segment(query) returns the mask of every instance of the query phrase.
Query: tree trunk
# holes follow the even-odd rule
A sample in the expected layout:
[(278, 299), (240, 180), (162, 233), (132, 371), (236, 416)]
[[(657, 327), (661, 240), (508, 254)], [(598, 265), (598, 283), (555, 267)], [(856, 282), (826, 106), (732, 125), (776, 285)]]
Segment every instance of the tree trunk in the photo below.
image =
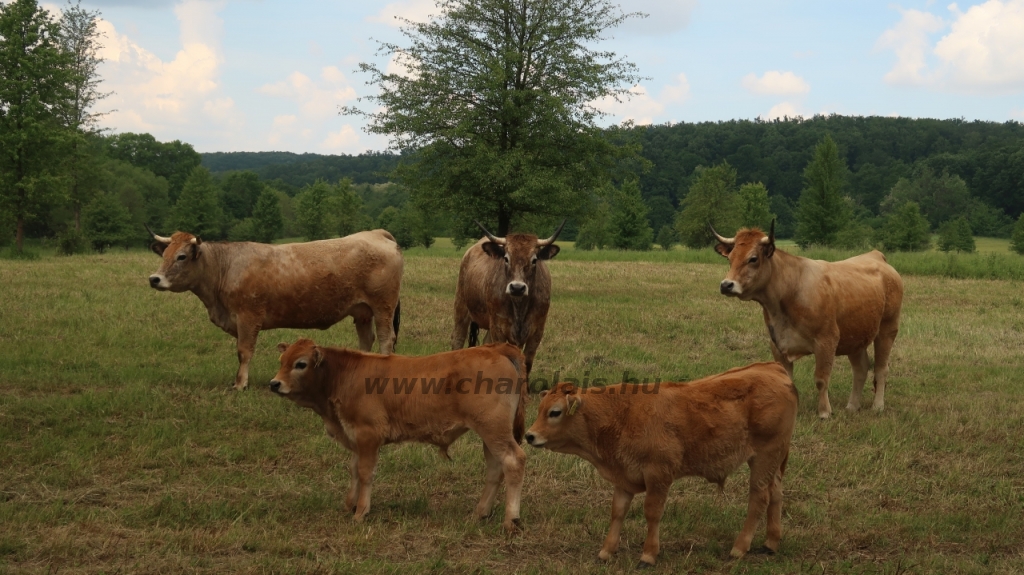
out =
[(81, 233), (81, 225), (80, 221), (81, 209), (80, 207), (76, 206), (74, 211), (75, 231)]
[(505, 237), (509, 232), (511, 213), (507, 210), (503, 208), (500, 208), (498, 214), (498, 224), (497, 237)]
[(18, 217), (17, 220), (16, 243), (17, 252), (22, 253), (23, 251), (24, 221), (22, 217)]

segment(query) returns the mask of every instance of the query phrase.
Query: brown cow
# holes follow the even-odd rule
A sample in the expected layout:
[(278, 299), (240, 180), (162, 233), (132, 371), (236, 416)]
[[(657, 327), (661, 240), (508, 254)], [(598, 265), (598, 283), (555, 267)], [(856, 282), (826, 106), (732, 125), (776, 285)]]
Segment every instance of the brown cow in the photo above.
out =
[(738, 559), (749, 551), (756, 526), (767, 510), (766, 552), (777, 552), (781, 538), (782, 483), (798, 406), (797, 392), (785, 370), (776, 363), (759, 363), (688, 383), (662, 383), (653, 385), (624, 384), (592, 388), (577, 388), (570, 384), (560, 384), (550, 393), (542, 392), (538, 418), (525, 435), (529, 445), (580, 456), (594, 465), (602, 477), (614, 484), (611, 524), (598, 558), (606, 561), (617, 551), (624, 517), (635, 494), (646, 492), (644, 507), (648, 528), (639, 566), (653, 565), (659, 550), (659, 525), (671, 484), (679, 477), (698, 476), (724, 487), (725, 478), (746, 461), (750, 468), (750, 489), (747, 518), (730, 554)]
[(382, 353), (389, 354), (393, 350), (400, 322), (399, 293), (403, 270), (403, 257), (391, 234), (384, 230), (361, 232), (337, 239), (279, 245), (245, 242), (205, 242), (190, 233), (176, 232), (170, 238), (154, 235), (153, 251), (164, 258), (161, 267), (148, 278), (153, 289), (177, 292), (192, 291), (203, 302), (213, 323), (237, 339), (239, 366), (233, 388), (240, 390), (247, 386), (249, 364), (260, 330), (279, 328), (305, 328), (326, 329), (346, 317), (353, 315), (361, 349), (369, 351), (374, 341), (374, 322)]
[(883, 410), (889, 355), (898, 332), (903, 290), (902, 279), (880, 251), (874, 251), (834, 263), (794, 256), (774, 247), (774, 220), (769, 235), (757, 229), (742, 229), (732, 238), (724, 238), (711, 229), (719, 242), (715, 249), (730, 260), (730, 269), (720, 288), (722, 295), (757, 301), (762, 307), (764, 320), (769, 332), (773, 357), (793, 376), (793, 360), (812, 353), (815, 358), (814, 378), (818, 391), (818, 416), (829, 418), (832, 411), (828, 395), (830, 375), (836, 356), (848, 355), (855, 377), (847, 409), (854, 412), (860, 409), (862, 391), (870, 365), (867, 349), (873, 342), (875, 355), (873, 408), (877, 411)]
[(412, 441), (434, 444), (446, 458), (448, 446), (470, 429), (482, 438), (487, 469), (484, 490), (474, 512), (479, 519), (490, 515), (502, 477), (506, 486), (505, 528), (511, 531), (519, 524), (520, 494), (525, 471), (525, 454), (518, 444), (523, 434), (527, 388), (521, 351), (506, 343), (419, 357), (385, 356), (338, 348), (320, 347), (306, 338), (289, 345), (282, 343), (277, 347), (282, 351), (280, 371), (270, 383), (271, 391), (321, 415), (328, 435), (351, 452), (351, 486), (345, 506), (354, 513), (355, 521), (361, 521), (370, 509), (370, 489), (380, 447), (385, 444)]
[(565, 224), (564, 220), (550, 238), (541, 241), (533, 234), (511, 234), (506, 237), (495, 237), (477, 222), (486, 236), (466, 251), (461, 263), (454, 306), (455, 323), (451, 338), (451, 349), (461, 349), (469, 334), (469, 346), (476, 346), (478, 328), (489, 330), (484, 341), (488, 343), (510, 343), (524, 350), (527, 374), (532, 370), (533, 361), (543, 336), (551, 295), (551, 277), (545, 263), (559, 253), (560, 247), (554, 243)]

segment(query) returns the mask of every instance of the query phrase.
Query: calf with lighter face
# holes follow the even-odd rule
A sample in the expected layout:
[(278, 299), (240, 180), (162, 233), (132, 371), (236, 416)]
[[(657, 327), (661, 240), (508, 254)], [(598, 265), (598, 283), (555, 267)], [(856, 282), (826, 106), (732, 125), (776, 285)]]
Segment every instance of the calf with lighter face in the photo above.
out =
[(543, 240), (532, 234), (510, 234), (505, 237), (496, 237), (479, 224), (486, 236), (466, 251), (461, 264), (454, 307), (455, 324), (451, 338), (451, 349), (461, 349), (469, 336), (469, 346), (477, 345), (477, 334), (479, 327), (488, 330), (484, 341), (491, 343), (508, 342), (524, 350), (527, 373), (531, 371), (535, 355), (542, 339), (551, 297), (551, 277), (545, 262), (555, 257), (561, 249), (554, 243), (564, 225), (564, 220), (551, 237)]

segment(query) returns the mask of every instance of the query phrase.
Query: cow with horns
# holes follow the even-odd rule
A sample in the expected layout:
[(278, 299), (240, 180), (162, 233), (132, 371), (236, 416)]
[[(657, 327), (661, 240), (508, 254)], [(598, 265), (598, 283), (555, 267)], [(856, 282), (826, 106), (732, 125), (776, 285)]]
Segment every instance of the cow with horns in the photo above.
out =
[(247, 388), (249, 363), (260, 331), (275, 328), (326, 329), (348, 316), (354, 318), (360, 349), (369, 351), (374, 341), (374, 327), (382, 355), (392, 353), (397, 336), (400, 318), (399, 293), (403, 270), (403, 258), (394, 237), (385, 230), (364, 231), (341, 238), (302, 243), (276, 245), (248, 242), (205, 242), (190, 233), (177, 231), (170, 237), (159, 236), (148, 230), (153, 238), (152, 250), (163, 258), (160, 268), (148, 278), (151, 287), (161, 291), (194, 292), (205, 305), (212, 323), (236, 338), (239, 366), (233, 386), (238, 390)]
[(710, 228), (718, 242), (716, 252), (730, 260), (730, 270), (720, 286), (721, 294), (746, 301), (751, 300), (760, 303), (771, 342), (772, 355), (793, 377), (793, 360), (806, 355), (815, 356), (814, 378), (818, 391), (818, 416), (829, 418), (832, 411), (828, 395), (829, 380), (836, 356), (848, 356), (853, 372), (853, 386), (846, 409), (853, 412), (860, 409), (862, 392), (870, 365), (867, 347), (874, 345), (874, 390), (873, 407), (877, 412), (883, 409), (889, 357), (898, 331), (903, 292), (903, 280), (882, 253), (876, 250), (838, 262), (829, 262), (796, 256), (775, 248), (774, 221), (768, 234), (758, 229), (742, 229), (732, 238), (723, 237)]
[(466, 251), (462, 260), (458, 279), (454, 308), (455, 323), (451, 338), (452, 350), (463, 348), (468, 334), (470, 346), (477, 345), (479, 328), (487, 329), (486, 343), (510, 343), (524, 350), (527, 375), (530, 373), (535, 355), (542, 340), (551, 297), (551, 277), (545, 262), (555, 257), (560, 251), (559, 245), (554, 244), (565, 223), (564, 219), (552, 236), (542, 240), (533, 234), (517, 233), (498, 238), (477, 222), (485, 236)]

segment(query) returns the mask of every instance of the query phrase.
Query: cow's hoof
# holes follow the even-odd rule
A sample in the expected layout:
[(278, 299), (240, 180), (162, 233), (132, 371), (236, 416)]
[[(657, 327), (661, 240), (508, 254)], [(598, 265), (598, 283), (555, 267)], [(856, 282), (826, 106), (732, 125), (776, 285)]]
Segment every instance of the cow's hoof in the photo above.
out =
[(520, 518), (516, 518), (504, 524), (505, 531), (510, 535), (520, 534), (524, 531), (522, 522)]
[(733, 547), (730, 553), (730, 559), (741, 559), (747, 553), (739, 548)]
[(846, 406), (846, 410), (849, 412), (854, 413), (858, 412), (860, 409), (860, 405), (848, 404)]
[(654, 563), (649, 563), (643, 560), (640, 560), (635, 568), (640, 569), (646, 569), (654, 567)]
[(752, 555), (769, 555), (767, 556), (775, 555), (776, 551), (772, 549), (765, 545), (749, 552)]
[(598, 560), (603, 563), (608, 561), (612, 558), (613, 554), (603, 549), (598, 553)]

